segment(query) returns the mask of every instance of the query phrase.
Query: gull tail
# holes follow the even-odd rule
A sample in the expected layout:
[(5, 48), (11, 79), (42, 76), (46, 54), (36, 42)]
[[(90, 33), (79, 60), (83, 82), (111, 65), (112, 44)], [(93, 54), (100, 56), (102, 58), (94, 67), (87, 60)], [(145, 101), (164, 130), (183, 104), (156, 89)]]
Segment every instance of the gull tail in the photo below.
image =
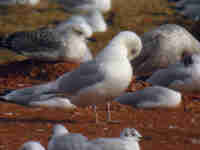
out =
[(52, 93), (56, 92), (55, 85), (54, 87), (54, 82), (50, 82), (50, 83), (39, 85), (34, 86), (20, 89), (11, 91), (5, 93), (1, 96), (0, 97), (0, 101), (11, 103), (13, 103), (23, 105), (27, 105), (31, 100), (36, 99), (40, 96), (44, 94)]

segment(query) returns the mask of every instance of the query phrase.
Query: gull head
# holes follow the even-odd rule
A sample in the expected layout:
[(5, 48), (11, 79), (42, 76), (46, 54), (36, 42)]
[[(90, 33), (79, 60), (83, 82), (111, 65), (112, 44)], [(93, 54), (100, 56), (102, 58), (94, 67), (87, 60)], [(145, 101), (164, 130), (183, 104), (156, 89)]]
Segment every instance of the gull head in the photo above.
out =
[(25, 143), (24, 143), (20, 149), (18, 150), (45, 150), (45, 149), (39, 142), (33, 141), (29, 141)]
[(38, 4), (40, 1), (41, 0), (16, 0), (16, 3), (21, 5), (28, 4), (33, 6)]
[(86, 19), (86, 20), (91, 26), (93, 30), (93, 32), (105, 32), (107, 29), (107, 25), (105, 21), (103, 16), (100, 11), (96, 10), (91, 10), (93, 11), (90, 11), (86, 14), (82, 16)]
[[(120, 53), (121, 56), (126, 56), (129, 60), (132, 59), (133, 59), (138, 56), (142, 48), (142, 42), (140, 38), (136, 33), (129, 31), (124, 31), (119, 33), (117, 33), (119, 34), (115, 36), (109, 45), (113, 47), (117, 47), (115, 48), (118, 49), (118, 53)], [(117, 53), (117, 52), (113, 52), (116, 53)]]
[(60, 136), (66, 134), (70, 133), (69, 132), (64, 126), (60, 124), (56, 124), (53, 128), (53, 137)]
[(131, 138), (133, 138), (138, 141), (142, 138), (142, 136), (136, 129), (132, 128), (127, 128), (123, 129), (123, 130), (120, 135), (120, 137)]
[(94, 2), (96, 6), (96, 10), (97, 9), (102, 12), (104, 13), (110, 11), (110, 10), (112, 6), (112, 0), (92, 0), (94, 1), (93, 4)]

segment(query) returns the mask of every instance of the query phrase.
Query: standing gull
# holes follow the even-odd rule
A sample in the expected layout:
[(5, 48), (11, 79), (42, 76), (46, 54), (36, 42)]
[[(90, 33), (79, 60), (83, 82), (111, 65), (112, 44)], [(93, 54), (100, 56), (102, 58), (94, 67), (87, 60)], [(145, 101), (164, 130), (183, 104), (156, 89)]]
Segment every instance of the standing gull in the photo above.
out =
[[(34, 101), (38, 99), (42, 96), (46, 94), (66, 93), (71, 95), (70, 100), (71, 103), (77, 106), (82, 106), (95, 105), (101, 103), (105, 103), (122, 94), (130, 83), (133, 75), (131, 65), (128, 58), (129, 52), (136, 52), (130, 56), (135, 58), (139, 53), (142, 47), (141, 39), (134, 32), (128, 31), (124, 31), (115, 36), (107, 46), (98, 54), (94, 60), (86, 62), (80, 65), (80, 67), (71, 72), (65, 74), (60, 77), (56, 80), (48, 83), (27, 88), (16, 90), (2, 97), (6, 101), (15, 103), (20, 104), (25, 101)], [(110, 111), (108, 111), (108, 120), (110, 120)], [(96, 120), (98, 120), (97, 117), (96, 115)]]
[(111, 0), (47, 0), (51, 2), (56, 2), (62, 5), (64, 9), (65, 10), (69, 12), (76, 13), (83, 13), (93, 10), (97, 9), (98, 10), (103, 13), (108, 12), (111, 8), (112, 3)]
[(16, 32), (0, 38), (0, 47), (8, 48), (8, 49), (33, 59), (37, 59), (45, 61), (69, 61), (77, 63), (84, 62), (92, 59), (92, 56), (86, 42), (86, 38), (91, 37), (93, 32), (90, 25), (84, 21), (80, 19), (80, 20), (75, 22), (69, 21), (67, 25), (66, 25), (61, 28), (41, 28), (37, 30), (33, 31), (28, 31)]
[(143, 76), (152, 74), (152, 73), (161, 68), (166, 68), (168, 65), (173, 64), (180, 60), (184, 52), (196, 53), (200, 53), (200, 44), (187, 30), (182, 27), (178, 25), (172, 24), (165, 24), (149, 32), (144, 33), (141, 37), (143, 45), (143, 48), (140, 54), (136, 59), (132, 60), (132, 65), (135, 70), (134, 71), (138, 76), (142, 75)]
[(25, 143), (18, 149), (21, 150), (45, 150), (45, 149), (39, 142), (33, 141), (29, 141)]

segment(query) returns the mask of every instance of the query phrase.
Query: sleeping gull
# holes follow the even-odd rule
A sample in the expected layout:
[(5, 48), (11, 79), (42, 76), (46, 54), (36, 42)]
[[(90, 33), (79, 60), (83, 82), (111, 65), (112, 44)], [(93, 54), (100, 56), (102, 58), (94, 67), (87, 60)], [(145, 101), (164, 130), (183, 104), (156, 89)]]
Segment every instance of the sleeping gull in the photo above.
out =
[(26, 142), (21, 146), (19, 150), (45, 150), (45, 149), (39, 142), (33, 141), (30, 141)]
[(82, 135), (82, 134), (75, 133), (71, 133), (62, 125), (58, 124), (53, 127), (53, 134), (48, 144), (48, 150), (101, 150), (99, 147), (98, 149), (96, 148), (98, 147), (91, 143), (89, 143), (88, 138)]
[(93, 10), (97, 9), (98, 10), (103, 13), (108, 12), (111, 8), (112, 3), (111, 0), (47, 0), (51, 2), (56, 2), (62, 5), (66, 11), (74, 13), (83, 13)]
[(181, 101), (181, 93), (178, 92), (164, 87), (158, 86), (154, 86), (152, 87), (147, 87), (142, 90), (138, 90), (140, 91), (126, 93), (121, 96), (116, 98), (115, 101), (116, 101), (122, 104), (130, 105), (134, 107), (141, 108), (154, 108), (161, 107), (159, 108), (168, 107), (175, 107), (179, 105)]
[[(139, 53), (142, 47), (141, 39), (133, 32), (129, 31), (124, 31), (115, 36), (107, 46), (98, 54), (94, 60), (86, 62), (80, 65), (80, 67), (71, 72), (65, 74), (61, 76), (56, 80), (48, 83), (27, 88), (16, 90), (1, 97), (4, 101), (11, 102), (19, 104), (24, 101), (34, 101), (38, 99), (42, 96), (46, 94), (67, 93), (70, 98), (71, 103), (77, 106), (83, 106), (94, 105), (107, 102), (120, 95), (123, 93), (130, 83), (132, 78), (132, 68), (128, 58), (129, 52), (136, 52), (130, 56), (135, 58)], [(110, 111), (108, 106), (108, 121), (110, 121)], [(96, 122), (98, 121), (96, 112)]]
[(168, 68), (159, 70), (152, 75), (147, 81), (148, 82), (154, 85), (166, 86), (175, 90), (186, 92), (193, 92), (200, 91), (200, 69), (199, 71), (200, 63), (200, 56), (196, 54), (190, 55), (192, 54), (186, 54), (183, 58), (183, 60), (179, 63), (173, 64), (175, 65), (170, 65)]
[(176, 63), (180, 59), (184, 52), (196, 53), (200, 53), (200, 44), (187, 30), (182, 27), (178, 25), (172, 24), (165, 24), (149, 32), (144, 33), (141, 37), (143, 45), (143, 48), (140, 54), (136, 59), (132, 60), (132, 65), (134, 69), (134, 71), (138, 76), (142, 75), (143, 76), (152, 74), (152, 73), (161, 68), (166, 68), (168, 65)]
[(89, 11), (89, 12), (82, 15), (74, 15), (65, 21), (61, 22), (57, 27), (57, 28), (61, 28), (64, 27), (70, 23), (68, 22), (77, 22), (81, 20), (86, 22), (92, 27), (94, 33), (95, 32), (105, 32), (107, 29), (107, 25), (102, 14), (101, 15), (100, 11), (96, 10), (91, 10), (93, 11)]
[(98, 138), (94, 140), (90, 141), (92, 143), (97, 145), (103, 150), (140, 150), (140, 147), (138, 142), (143, 138), (137, 130), (133, 128), (125, 128), (121, 133), (119, 138)]
[(23, 55), (33, 59), (37, 59), (45, 61), (69, 61), (77, 63), (84, 62), (92, 59), (92, 56), (86, 42), (86, 38), (91, 37), (93, 32), (91, 26), (83, 20), (79, 20), (75, 22), (69, 21), (67, 25), (57, 28), (41, 28), (34, 31), (28, 31), (16, 32), (0, 38), (0, 47), (7, 48), (15, 52)]
[(23, 5), (30, 5), (34, 6), (38, 4), (40, 1), (41, 0), (0, 0), (0, 7), (2, 5), (3, 6), (16, 5), (16, 4)]

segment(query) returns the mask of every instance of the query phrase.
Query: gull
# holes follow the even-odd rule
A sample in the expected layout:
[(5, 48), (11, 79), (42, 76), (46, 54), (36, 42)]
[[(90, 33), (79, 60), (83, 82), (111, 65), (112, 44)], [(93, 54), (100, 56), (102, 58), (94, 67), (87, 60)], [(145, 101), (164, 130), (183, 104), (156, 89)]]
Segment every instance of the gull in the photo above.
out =
[[(117, 34), (101, 52), (97, 55), (95, 59), (81, 64), (80, 67), (71, 72), (66, 73), (58, 78), (57, 80), (44, 84), (40, 85), (36, 85), (32, 87), (25, 88), (13, 91), (1, 97), (3, 101), (15, 103), (20, 104), (24, 101), (34, 101), (38, 99), (42, 96), (47, 94), (66, 93), (71, 103), (77, 106), (84, 107), (90, 105), (94, 105), (111, 101), (114, 98), (122, 94), (127, 88), (131, 82), (133, 73), (131, 65), (128, 56), (136, 58), (142, 48), (142, 44), (140, 39), (138, 35), (133, 32), (129, 31), (124, 31)], [(111, 121), (110, 110), (110, 105), (108, 102), (108, 121)], [(98, 122), (97, 113), (96, 114), (96, 122)], [(134, 52), (134, 54), (128, 54)]]
[(120, 133), (120, 137), (118, 138), (99, 138), (89, 141), (93, 144), (95, 144), (103, 150), (140, 150), (140, 147), (138, 142), (143, 138), (137, 130), (133, 128), (124, 128), (122, 132)]
[(199, 0), (182, 0), (178, 2), (177, 1), (175, 5), (177, 9), (178, 8), (186, 8), (184, 7), (191, 4), (195, 5), (199, 5), (200, 4)]
[(174, 24), (166, 24), (147, 32), (145, 32), (141, 37), (143, 45), (143, 48), (139, 56), (135, 59), (131, 61), (132, 65), (134, 69), (134, 73), (138, 76), (142, 76), (149, 75), (156, 71), (157, 70), (162, 68), (166, 68), (168, 65), (173, 64), (180, 60), (184, 52), (196, 53), (200, 53), (200, 43), (184, 28), (178, 25)]
[(29, 142), (25, 142), (19, 149), (20, 150), (45, 150), (45, 149), (39, 142), (35, 141), (27, 141)]
[(19, 4), (20, 5), (29, 5), (34, 6), (38, 4), (39, 2), (40, 4), (40, 0), (0, 0), (0, 6), (6, 6)]
[(98, 10), (103, 13), (108, 12), (111, 8), (112, 3), (111, 0), (49, 0), (47, 1), (54, 2), (61, 4), (64, 8), (64, 10), (69, 12), (76, 13), (87, 13), (89, 11), (97, 9)]
[(69, 24), (71, 22), (75, 23), (76, 22), (78, 23), (80, 20), (84, 22), (84, 21), (90, 25), (92, 28), (94, 33), (95, 32), (105, 32), (107, 29), (107, 25), (105, 21), (103, 16), (100, 11), (96, 10), (92, 10), (87, 13), (80, 15), (74, 15), (65, 21), (61, 22), (57, 27), (58, 28), (62, 28)]
[(175, 64), (169, 66), (168, 68), (159, 70), (152, 75), (147, 81), (148, 82), (154, 85), (156, 85), (165, 86), (173, 89), (178, 91), (190, 93), (192, 92), (196, 92), (200, 91), (200, 69), (199, 71), (200, 63), (200, 55), (198, 54), (185, 54), (185, 55), (182, 60), (183, 61), (178, 62)]
[(48, 150), (102, 150), (95, 145), (96, 144), (89, 143), (88, 138), (82, 135), (83, 134), (74, 133), (70, 133), (64, 126), (60, 124), (56, 124), (53, 128), (53, 133), (48, 144)]
[(140, 91), (126, 93), (121, 96), (116, 98), (115, 101), (116, 101), (122, 104), (130, 105), (134, 107), (141, 108), (158, 108), (156, 107), (162, 108), (167, 107), (165, 108), (172, 107), (176, 107), (180, 104), (181, 100), (181, 93), (164, 87), (158, 86), (154, 86), (150, 87), (147, 87), (142, 90), (138, 90)]
[(0, 38), (0, 47), (8, 48), (10, 50), (25, 56), (32, 59), (36, 59), (44, 61), (68, 61), (76, 63), (81, 63), (92, 59), (91, 52), (87, 46), (86, 39), (92, 36), (93, 31), (90, 25), (81, 19), (75, 22), (69, 21), (67, 25), (57, 28), (44, 27), (33, 31), (24, 31), (12, 33), (6, 36)]

